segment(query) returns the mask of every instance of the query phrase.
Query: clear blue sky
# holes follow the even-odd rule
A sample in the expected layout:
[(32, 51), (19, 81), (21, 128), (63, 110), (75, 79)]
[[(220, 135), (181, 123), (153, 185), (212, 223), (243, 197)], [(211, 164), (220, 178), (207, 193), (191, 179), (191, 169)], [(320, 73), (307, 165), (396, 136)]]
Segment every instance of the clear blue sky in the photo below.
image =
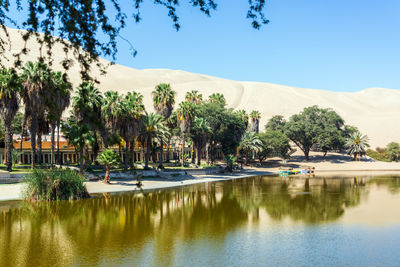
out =
[[(182, 27), (178, 33), (174, 30), (165, 8), (153, 5), (151, 1), (143, 5), (141, 12), (143, 20), (137, 25), (132, 20), (122, 33), (123, 37), (129, 39), (139, 52), (135, 58), (129, 55), (129, 46), (120, 39), (117, 63), (139, 69), (150, 68), (161, 68), (178, 69), (236, 80), (268, 82), (300, 87), (324, 89), (336, 91), (356, 91), (370, 87), (382, 87), (400, 89), (400, 0), (268, 0), (265, 11), (270, 23), (255, 31), (245, 17), (248, 7), (247, 0), (218, 0), (218, 8), (209, 18), (182, 1), (178, 12), (180, 16)], [(123, 0), (123, 10), (131, 6), (131, 1)]]

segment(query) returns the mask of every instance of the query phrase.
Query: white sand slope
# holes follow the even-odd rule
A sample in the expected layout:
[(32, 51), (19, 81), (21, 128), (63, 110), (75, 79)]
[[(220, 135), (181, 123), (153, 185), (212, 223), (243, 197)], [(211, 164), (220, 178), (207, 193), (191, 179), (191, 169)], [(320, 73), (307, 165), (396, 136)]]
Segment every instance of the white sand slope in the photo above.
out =
[[(260, 110), (262, 117), (261, 122), (262, 128), (271, 116), (280, 114), (286, 117), (299, 112), (305, 107), (315, 105), (336, 110), (346, 121), (346, 123), (357, 126), (361, 131), (369, 136), (371, 147), (384, 146), (391, 141), (400, 142), (400, 90), (380, 88), (371, 88), (353, 93), (333, 92), (324, 90), (304, 89), (274, 84), (254, 82), (238, 82), (205, 75), (195, 74), (179, 70), (157, 69), (138, 70), (119, 65), (109, 67), (106, 76), (100, 76), (98, 72), (93, 72), (100, 82), (99, 87), (101, 91), (114, 90), (124, 93), (134, 89), (144, 95), (144, 101), (147, 109), (152, 111), (152, 101), (151, 92), (158, 83), (170, 83), (177, 92), (177, 102), (182, 101), (186, 92), (195, 89), (199, 91), (206, 97), (215, 92), (223, 93), (227, 99), (229, 107), (237, 109), (244, 109), (249, 112), (253, 110)], [(19, 50), (23, 44), (17, 30), (10, 29), (11, 43), (11, 49), (8, 53), (8, 57)], [(78, 63), (68, 72), (75, 86), (80, 83)], [(29, 59), (34, 60), (38, 53), (36, 44), (32, 41), (28, 45), (32, 51), (25, 60)], [(55, 56), (61, 58), (65, 56), (60, 47), (56, 47)], [(2, 55), (3, 60), (6, 55)], [(55, 62), (59, 61), (56, 57)]]

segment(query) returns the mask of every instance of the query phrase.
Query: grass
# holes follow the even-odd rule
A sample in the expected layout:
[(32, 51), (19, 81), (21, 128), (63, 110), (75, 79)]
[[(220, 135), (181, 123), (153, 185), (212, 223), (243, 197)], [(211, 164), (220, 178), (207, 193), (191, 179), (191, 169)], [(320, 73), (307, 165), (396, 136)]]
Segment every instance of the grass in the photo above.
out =
[(36, 201), (44, 200), (48, 201), (53, 200), (62, 200), (81, 199), (90, 197), (84, 184), (85, 178), (77, 172), (69, 169), (62, 169), (46, 170), (34, 169), (31, 173), (26, 176), (23, 181), (28, 185), (24, 194), (25, 199)]
[(391, 162), (392, 160), (389, 154), (385, 151), (384, 151), (380, 153), (371, 149), (368, 149), (366, 152), (367, 156), (368, 156), (376, 160), (386, 162)]

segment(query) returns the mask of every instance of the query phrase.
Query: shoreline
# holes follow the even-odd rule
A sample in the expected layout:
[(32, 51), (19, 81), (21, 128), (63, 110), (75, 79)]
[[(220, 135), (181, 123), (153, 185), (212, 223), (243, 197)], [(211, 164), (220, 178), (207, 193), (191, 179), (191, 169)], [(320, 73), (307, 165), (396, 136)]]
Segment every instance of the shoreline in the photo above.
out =
[[(186, 186), (189, 185), (205, 183), (231, 180), (247, 178), (258, 176), (279, 176), (279, 168), (262, 168), (247, 168), (239, 172), (235, 172), (230, 174), (220, 174), (196, 175), (191, 176), (187, 175), (172, 179), (158, 178), (147, 178), (142, 180), (143, 185), (140, 189), (136, 185), (136, 180), (124, 179), (115, 179), (111, 181), (111, 184), (105, 184), (101, 181), (89, 181), (85, 182), (89, 194), (122, 193), (146, 192), (150, 191), (168, 189)], [(365, 176), (396, 175), (400, 176), (400, 169), (360, 169), (348, 170), (339, 168), (335, 170), (318, 170), (315, 172), (313, 177), (324, 176), (333, 177), (342, 176), (340, 177)], [(21, 183), (16, 184), (8, 184), (0, 185), (0, 202), (9, 201), (22, 200), (22, 194), (24, 185)], [(306, 175), (296, 175), (294, 176), (290, 176), (299, 179), (310, 177)]]

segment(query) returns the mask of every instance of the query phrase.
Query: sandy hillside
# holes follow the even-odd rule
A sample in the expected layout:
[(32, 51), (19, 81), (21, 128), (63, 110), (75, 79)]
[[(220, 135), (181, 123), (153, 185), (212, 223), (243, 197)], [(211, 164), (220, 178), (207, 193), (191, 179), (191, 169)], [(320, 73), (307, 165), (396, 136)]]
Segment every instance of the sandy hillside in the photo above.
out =
[[(152, 110), (152, 103), (151, 92), (156, 85), (161, 82), (170, 83), (177, 92), (177, 102), (182, 101), (186, 92), (195, 89), (200, 91), (206, 97), (215, 92), (223, 93), (227, 99), (228, 105), (236, 109), (244, 109), (249, 112), (255, 109), (260, 111), (262, 115), (261, 126), (265, 124), (272, 115), (280, 114), (286, 117), (298, 112), (307, 106), (316, 105), (336, 110), (348, 123), (356, 126), (364, 133), (369, 134), (371, 147), (384, 146), (391, 141), (400, 142), (400, 90), (377, 88), (371, 88), (353, 93), (334, 92), (323, 90), (305, 89), (266, 83), (233, 81), (205, 75), (195, 74), (179, 70), (155, 69), (138, 70), (119, 65), (114, 65), (108, 68), (108, 73), (104, 76), (96, 75), (100, 82), (99, 87), (102, 91), (111, 90), (116, 90), (122, 93), (132, 90), (136, 90), (144, 94), (144, 101), (148, 110)], [(2, 60), (21, 49), (23, 43), (18, 31), (10, 29), (11, 51), (2, 56)], [(28, 46), (32, 50), (25, 60), (37, 58), (38, 53), (37, 44), (33, 41), (29, 41)], [(75, 86), (79, 84), (78, 65), (76, 63), (69, 73)], [(54, 55), (60, 58), (65, 56), (62, 50), (57, 46)]]

